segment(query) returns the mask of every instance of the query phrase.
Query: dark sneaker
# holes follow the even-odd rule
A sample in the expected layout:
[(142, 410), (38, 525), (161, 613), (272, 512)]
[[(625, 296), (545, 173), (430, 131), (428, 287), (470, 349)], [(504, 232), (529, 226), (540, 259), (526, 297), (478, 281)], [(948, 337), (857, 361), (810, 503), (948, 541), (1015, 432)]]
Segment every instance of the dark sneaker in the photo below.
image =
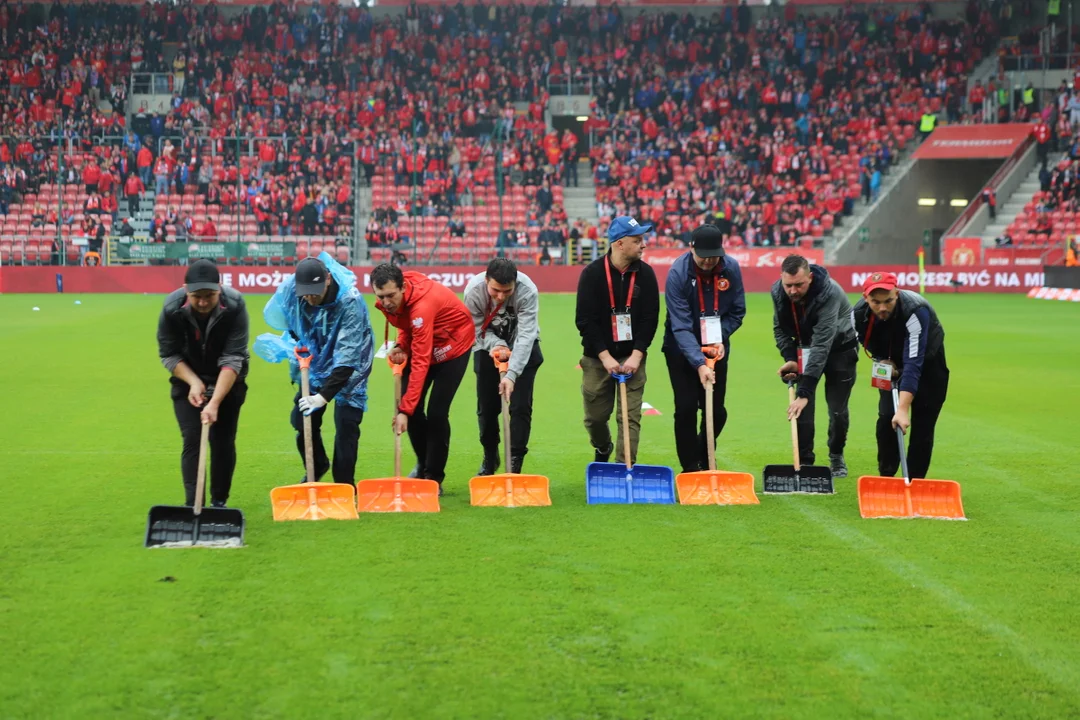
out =
[[(316, 469), (315, 474), (315, 482), (319, 482), (325, 474), (329, 471), (329, 467), (321, 472)], [(303, 484), (307, 482), (307, 476), (305, 471), (305, 473), (300, 480), (300, 484)]]
[(226, 501), (219, 500), (215, 500), (210, 504), (214, 508), (227, 508)]
[(832, 478), (843, 478), (847, 477), (848, 472), (844, 457), (842, 454), (830, 454), (830, 467)]
[(600, 449), (594, 448), (594, 462), (601, 463), (608, 463), (614, 448), (613, 443), (609, 442), (606, 449)]
[(444, 495), (443, 485), (440, 482), (439, 485), (438, 496), (441, 497)]
[(485, 453), (483, 460), (477, 472), (477, 476), (489, 476), (495, 474), (499, 467), (499, 459), (497, 454), (493, 455)]
[(523, 462), (523, 457), (519, 456), (511, 456), (511, 466), (509, 471), (514, 474), (519, 474), (522, 472)]
[(424, 478), (425, 472), (424, 468), (418, 465), (416, 465), (408, 475), (407, 477), (416, 479), (420, 479)]

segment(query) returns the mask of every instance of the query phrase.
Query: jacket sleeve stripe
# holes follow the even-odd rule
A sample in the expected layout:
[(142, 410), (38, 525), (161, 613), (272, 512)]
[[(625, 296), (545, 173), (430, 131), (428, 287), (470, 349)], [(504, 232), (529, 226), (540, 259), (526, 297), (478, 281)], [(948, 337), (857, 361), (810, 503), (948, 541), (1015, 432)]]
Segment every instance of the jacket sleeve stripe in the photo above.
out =
[(916, 315), (912, 314), (907, 321), (906, 326), (909, 334), (908, 345), (908, 358), (911, 359), (918, 357), (921, 336), (923, 328), (921, 323)]

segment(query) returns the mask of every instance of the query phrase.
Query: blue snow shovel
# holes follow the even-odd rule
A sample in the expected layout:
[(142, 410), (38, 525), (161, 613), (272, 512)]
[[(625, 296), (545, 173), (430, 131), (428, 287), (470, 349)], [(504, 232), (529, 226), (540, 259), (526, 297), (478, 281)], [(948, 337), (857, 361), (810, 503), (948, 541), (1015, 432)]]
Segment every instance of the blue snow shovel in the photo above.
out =
[(612, 374), (619, 384), (622, 419), (625, 465), (618, 463), (590, 463), (586, 468), (587, 504), (675, 504), (674, 472), (670, 467), (647, 465), (632, 465), (626, 382), (631, 374)]

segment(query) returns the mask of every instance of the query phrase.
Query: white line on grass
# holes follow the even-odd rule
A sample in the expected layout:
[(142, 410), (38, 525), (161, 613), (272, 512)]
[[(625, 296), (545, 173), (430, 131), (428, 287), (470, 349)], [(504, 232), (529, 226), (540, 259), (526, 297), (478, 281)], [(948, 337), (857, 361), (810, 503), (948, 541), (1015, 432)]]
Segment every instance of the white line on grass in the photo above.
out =
[(927, 576), (918, 566), (899, 557), (892, 551), (884, 548), (866, 535), (849, 526), (836, 524), (835, 518), (827, 515), (805, 503), (795, 505), (802, 514), (854, 549), (866, 555), (869, 548), (879, 554), (870, 556), (899, 578), (930, 592), (955, 612), (1007, 644), (1031, 667), (1055, 683), (1069, 696), (1075, 697), (1080, 696), (1080, 673), (1072, 662), (1066, 658), (1052, 656), (1043, 650), (1034, 649), (1013, 629), (979, 609), (954, 590)]

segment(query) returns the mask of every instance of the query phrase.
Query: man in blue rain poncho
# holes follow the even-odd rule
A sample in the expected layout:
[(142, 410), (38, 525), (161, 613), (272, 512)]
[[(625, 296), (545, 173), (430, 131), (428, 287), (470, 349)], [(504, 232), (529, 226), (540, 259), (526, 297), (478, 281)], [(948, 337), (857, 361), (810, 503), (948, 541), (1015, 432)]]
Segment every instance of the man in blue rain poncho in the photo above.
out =
[[(264, 318), (271, 327), (286, 332), (286, 338), (308, 348), (312, 356), (310, 371), (311, 394), (305, 399), (297, 392), (290, 421), (297, 433), (297, 446), (302, 459), (304, 455), (303, 427), (301, 413), (311, 417), (316, 481), (332, 468), (334, 482), (353, 484), (360, 428), (367, 401), (367, 383), (373, 361), (374, 341), (366, 304), (355, 284), (355, 275), (323, 252), (318, 258), (308, 257), (298, 264), (295, 273), (281, 284), (264, 309)], [(324, 447), (320, 432), (325, 408), (331, 400), (335, 401), (334, 419), (336, 432), (332, 467)], [(294, 358), (289, 362), (292, 382), (299, 382), (299, 368)]]

